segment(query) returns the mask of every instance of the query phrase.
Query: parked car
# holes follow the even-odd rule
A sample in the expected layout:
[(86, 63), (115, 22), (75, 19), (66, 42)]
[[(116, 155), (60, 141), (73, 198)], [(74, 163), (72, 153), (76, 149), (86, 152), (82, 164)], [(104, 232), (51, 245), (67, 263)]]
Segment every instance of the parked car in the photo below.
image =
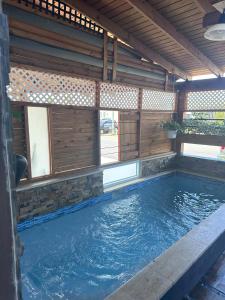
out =
[(106, 133), (112, 132), (114, 128), (115, 129), (118, 129), (118, 125), (117, 122), (112, 120), (113, 119), (106, 118), (105, 119), (101, 119), (100, 122), (100, 128), (101, 132)]

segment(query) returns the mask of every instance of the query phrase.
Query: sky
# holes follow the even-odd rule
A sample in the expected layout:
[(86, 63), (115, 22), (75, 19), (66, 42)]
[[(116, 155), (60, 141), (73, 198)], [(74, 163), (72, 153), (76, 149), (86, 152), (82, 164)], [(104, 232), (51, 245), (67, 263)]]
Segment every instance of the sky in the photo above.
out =
[[(208, 74), (206, 75), (193, 76), (192, 79), (193, 80), (197, 80), (206, 79), (215, 78), (217, 77), (213, 74)], [(180, 79), (178, 79), (177, 82), (182, 82), (186, 80)], [(224, 72), (223, 77), (225, 77), (225, 73)]]

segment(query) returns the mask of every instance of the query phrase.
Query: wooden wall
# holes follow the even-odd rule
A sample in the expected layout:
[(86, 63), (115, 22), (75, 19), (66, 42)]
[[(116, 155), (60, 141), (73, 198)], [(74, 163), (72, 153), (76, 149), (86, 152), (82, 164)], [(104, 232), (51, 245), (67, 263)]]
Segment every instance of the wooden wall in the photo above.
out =
[(120, 151), (119, 155), (119, 159), (120, 161), (124, 161), (137, 158), (139, 157), (139, 131), (138, 133), (139, 113), (137, 112), (120, 112), (119, 115), (119, 147)]
[(53, 173), (56, 173), (70, 170), (86, 168), (92, 166), (96, 166), (98, 162), (97, 131), (97, 113), (93, 110), (82, 110), (74, 108), (52, 107), (49, 109), (50, 117), (51, 147), (52, 163), (52, 169)]
[(177, 139), (178, 143), (187, 143), (204, 145), (219, 146), (225, 146), (225, 138), (224, 136), (212, 135), (208, 135), (190, 134), (185, 134), (184, 135), (180, 135)]
[(25, 124), (24, 106), (19, 106), (13, 103), (12, 104), (12, 110), (13, 116), (12, 120), (13, 134), (13, 149), (14, 153), (27, 157), (26, 152), (26, 143)]
[[(98, 110), (92, 109), (80, 109), (77, 107), (67, 107), (59, 105), (37, 105), (48, 107), (49, 125), (50, 155), (51, 171), (51, 175), (83, 169), (93, 168), (99, 165), (100, 159), (100, 155), (98, 115)], [(125, 161), (170, 152), (172, 149), (171, 141), (167, 138), (166, 134), (161, 127), (162, 122), (168, 120), (172, 117), (171, 113), (154, 112), (119, 111), (119, 161)], [(13, 122), (13, 143), (14, 153), (23, 155), (27, 157), (27, 148), (29, 136), (25, 124), (24, 112), (29, 104), (14, 102), (12, 105), (14, 115)]]
[[(58, 105), (43, 105), (45, 104), (37, 106), (48, 107), (49, 125), (50, 157), (51, 175), (67, 171), (84, 169), (97, 166), (99, 161), (98, 132), (98, 111), (89, 109), (68, 108)], [(13, 150), (15, 154), (23, 155), (29, 160), (27, 156), (27, 152), (29, 145), (29, 135), (27, 127), (25, 124), (25, 113), (26, 107), (29, 103), (25, 104), (16, 102), (12, 102), (13, 120)], [(29, 177), (27, 173), (25, 177)]]
[[(150, 62), (142, 61), (139, 53), (119, 42), (115, 58), (113, 48), (113, 39), (108, 37), (108, 42), (104, 44), (102, 35), (94, 35), (86, 30), (79, 29), (68, 23), (51, 16), (51, 14), (46, 15), (44, 11), (40, 12), (32, 10), (31, 6), (20, 5), (15, 1), (8, 0), (4, 5), (4, 9), (9, 18), (10, 38), (10, 57), (11, 63), (24, 64), (30, 66), (56, 71), (97, 80), (103, 80), (103, 70), (105, 66), (107, 70), (107, 75), (105, 80), (119, 82), (125, 84), (134, 85), (140, 87), (146, 87), (161, 90), (167, 89), (169, 91), (173, 90), (174, 77), (168, 75), (164, 69)], [(112, 64), (116, 59), (115, 76), (113, 77)], [(106, 45), (106, 58), (104, 61), (104, 45)]]
[(167, 138), (167, 136), (165, 132), (162, 128), (161, 126), (162, 122), (166, 121), (171, 119), (172, 115), (171, 113), (151, 112), (141, 112), (141, 122), (140, 145), (140, 157), (144, 157), (163, 153), (170, 152), (172, 149), (171, 141)]
[[(107, 42), (104, 42), (104, 35), (96, 35), (83, 28), (79, 29), (61, 19), (59, 20), (50, 14), (46, 15), (44, 11), (40, 12), (35, 11), (29, 6), (22, 6), (15, 1), (7, 0), (4, 4), (4, 9), (9, 18), (10, 36), (10, 57), (11, 65), (21, 65), (28, 68), (75, 77), (92, 79), (98, 82), (104, 81), (113, 82), (140, 88), (146, 88), (163, 91), (173, 91), (174, 78), (158, 65), (143, 60), (139, 53), (119, 42), (115, 51), (114, 39), (107, 37)], [(51, 170), (52, 174), (91, 167), (99, 165), (99, 132), (98, 124), (99, 102), (99, 94), (96, 98), (96, 108), (82, 110), (78, 107), (63, 107), (59, 105), (39, 105), (48, 107), (49, 117), (51, 164)], [(119, 160), (123, 161), (171, 151), (171, 144), (160, 127), (161, 122), (172, 116), (170, 114), (145, 112), (141, 111), (141, 105), (137, 105), (136, 111), (120, 112), (120, 137), (119, 141), (121, 148)], [(26, 135), (20, 136), (25, 127), (20, 133), (18, 124), (14, 124), (14, 131), (18, 131), (15, 135), (14, 142), (17, 151), (21, 153)], [(102, 75), (106, 71), (106, 78)]]

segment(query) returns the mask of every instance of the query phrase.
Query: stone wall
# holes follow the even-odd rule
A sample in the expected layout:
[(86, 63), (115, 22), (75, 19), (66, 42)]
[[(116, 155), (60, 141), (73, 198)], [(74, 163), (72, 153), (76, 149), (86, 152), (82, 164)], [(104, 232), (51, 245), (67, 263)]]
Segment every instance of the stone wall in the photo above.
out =
[(217, 161), (208, 159), (192, 157), (183, 156), (179, 156), (176, 160), (176, 164), (178, 169), (186, 170), (187, 171), (197, 173), (208, 176), (213, 176), (225, 179), (225, 161)]
[(176, 156), (175, 152), (170, 154), (158, 156), (154, 156), (147, 159), (142, 160), (141, 163), (141, 176), (144, 177), (150, 176), (158, 173), (164, 171), (170, 170), (176, 168), (175, 164), (176, 160)]
[[(72, 177), (67, 177), (43, 181), (39, 183), (28, 184), (17, 189), (17, 195), (18, 221), (21, 221), (50, 212), (69, 205), (81, 202), (83, 200), (99, 195), (103, 193), (103, 175), (101, 170), (97, 170), (90, 173)], [(177, 157), (175, 153), (168, 153), (170, 154), (154, 156), (141, 160), (140, 161), (140, 176), (145, 177), (150, 176), (161, 172), (176, 169), (180, 169), (205, 175), (225, 178), (225, 162), (184, 156)]]
[(43, 181), (39, 184), (29, 184), (24, 187), (17, 189), (17, 198), (18, 216), (18, 220), (20, 221), (44, 214), (50, 212), (54, 211), (59, 208), (69, 205), (77, 203), (81, 201), (98, 195), (103, 193), (103, 182), (102, 171), (95, 171), (87, 174), (74, 177), (70, 177), (58, 179)]

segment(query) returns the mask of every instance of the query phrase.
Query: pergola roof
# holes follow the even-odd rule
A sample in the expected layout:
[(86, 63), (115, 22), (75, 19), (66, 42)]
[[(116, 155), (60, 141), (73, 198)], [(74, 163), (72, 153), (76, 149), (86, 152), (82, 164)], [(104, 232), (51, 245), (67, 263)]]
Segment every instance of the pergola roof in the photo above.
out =
[(144, 58), (151, 59), (172, 72), (183, 77), (213, 73), (219, 76), (225, 72), (225, 42), (214, 42), (206, 40), (203, 35), (205, 30), (202, 25), (202, 19), (205, 14), (214, 10), (211, 4), (216, 1), (198, 0), (149, 0), (145, 1), (133, 0), (90, 0), (82, 1), (67, 0), (66, 2), (74, 6), (81, 11), (97, 22), (102, 26), (129, 44), (141, 53)]

